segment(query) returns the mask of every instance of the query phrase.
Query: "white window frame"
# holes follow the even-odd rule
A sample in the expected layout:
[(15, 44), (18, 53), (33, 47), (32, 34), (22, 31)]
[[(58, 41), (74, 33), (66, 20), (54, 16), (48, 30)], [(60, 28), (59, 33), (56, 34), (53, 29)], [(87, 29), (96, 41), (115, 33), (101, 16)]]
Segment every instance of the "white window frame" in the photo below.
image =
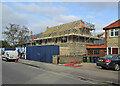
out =
[[(118, 37), (119, 35), (119, 29), (112, 29), (110, 31), (110, 37)], [(115, 32), (118, 31), (118, 36), (115, 36)], [(113, 36), (111, 36), (111, 31), (113, 30)]]
[[(112, 47), (112, 52), (113, 50), (113, 48), (117, 48), (118, 50), (118, 55), (119, 53), (119, 47)], [(112, 53), (113, 55), (113, 52)]]
[(112, 54), (112, 47), (107, 47), (107, 55), (109, 54), (109, 49), (108, 48), (110, 48), (111, 52), (110, 54)]
[(119, 29), (115, 29), (115, 32), (118, 31), (118, 36), (114, 36), (117, 37), (119, 36)]
[(119, 53), (119, 47), (107, 47), (107, 54), (108, 56), (109, 52), (108, 48), (111, 48), (111, 54), (113, 54), (112, 50), (113, 51), (112, 49), (114, 48), (118, 48), (118, 55)]

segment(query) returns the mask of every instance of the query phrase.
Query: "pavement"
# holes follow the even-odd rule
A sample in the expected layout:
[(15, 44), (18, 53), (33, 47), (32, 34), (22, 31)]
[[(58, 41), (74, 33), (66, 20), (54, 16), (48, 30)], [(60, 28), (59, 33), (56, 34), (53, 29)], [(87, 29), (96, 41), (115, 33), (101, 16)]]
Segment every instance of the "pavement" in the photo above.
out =
[(97, 67), (95, 63), (81, 63), (82, 67), (72, 67), (64, 66), (63, 64), (61, 65), (54, 64), (41, 62), (29, 60), (20, 59), (18, 62), (19, 63), (27, 65), (38, 68), (39, 69), (47, 70), (52, 72), (61, 73), (67, 74), (70, 77), (77, 78), (77, 79), (89, 82), (93, 82), (99, 84), (112, 84), (116, 85), (120, 83), (118, 83), (119, 79), (118, 76), (120, 72), (120, 71), (116, 71), (110, 70), (102, 69), (98, 67)]

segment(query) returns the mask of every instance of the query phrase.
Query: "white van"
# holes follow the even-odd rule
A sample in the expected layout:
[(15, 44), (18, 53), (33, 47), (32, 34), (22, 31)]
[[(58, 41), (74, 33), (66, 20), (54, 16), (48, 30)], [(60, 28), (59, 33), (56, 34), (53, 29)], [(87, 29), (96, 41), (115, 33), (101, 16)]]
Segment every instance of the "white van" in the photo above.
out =
[(2, 55), (2, 59), (7, 61), (14, 60), (15, 62), (16, 58), (18, 60), (19, 59), (17, 50), (6, 50), (4, 53), (4, 55)]

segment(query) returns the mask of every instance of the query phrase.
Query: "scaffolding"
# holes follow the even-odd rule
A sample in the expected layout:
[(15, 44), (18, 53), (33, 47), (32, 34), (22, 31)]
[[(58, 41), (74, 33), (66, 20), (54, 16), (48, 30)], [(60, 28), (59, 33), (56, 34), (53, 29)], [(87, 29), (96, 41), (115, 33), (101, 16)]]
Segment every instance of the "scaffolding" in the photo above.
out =
[(88, 31), (92, 30), (96, 30), (94, 29), (94, 25), (81, 20), (79, 21), (78, 21), (70, 23), (64, 24), (62, 25), (49, 28), (47, 26), (47, 30), (48, 31), (44, 32), (45, 33), (41, 35), (40, 38), (47, 37), (59, 36), (67, 34), (75, 33), (76, 34), (81, 34), (90, 35), (92, 34)]
[[(44, 40), (43, 43), (44, 41), (45, 45), (51, 44), (55, 45), (59, 45), (60, 47), (60, 55), (81, 55), (86, 54), (86, 45), (89, 44), (93, 44), (93, 40), (97, 40), (95, 39), (99, 40), (99, 38), (98, 37), (94, 37), (91, 33), (90, 31), (95, 30), (94, 25), (81, 20), (77, 21), (74, 22), (61, 25), (49, 28), (48, 26), (47, 29), (40, 37), (41, 38), (35, 39), (35, 40), (39, 42), (39, 41)], [(70, 41), (71, 39), (72, 41), (72, 42)], [(57, 42), (58, 40), (59, 42), (59, 43)], [(41, 44), (42, 46), (42, 43)]]

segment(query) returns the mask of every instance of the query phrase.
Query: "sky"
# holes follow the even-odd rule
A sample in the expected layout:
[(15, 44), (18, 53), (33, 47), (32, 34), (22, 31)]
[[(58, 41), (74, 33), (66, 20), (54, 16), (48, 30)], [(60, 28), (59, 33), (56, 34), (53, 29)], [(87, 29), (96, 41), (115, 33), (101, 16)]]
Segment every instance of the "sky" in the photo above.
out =
[[(9, 26), (10, 23), (19, 24), (19, 25), (28, 27), (29, 30), (33, 32), (33, 34), (37, 34), (45, 31), (47, 26), (49, 27), (56, 26), (62, 24), (67, 23), (78, 20), (82, 19), (82, 20), (87, 22), (90, 23), (95, 24), (95, 29), (96, 29), (94, 33), (99, 33), (104, 32), (103, 29), (106, 26), (112, 23), (118, 19), (118, 3), (116, 2), (2, 2), (2, 31), (4, 31), (6, 26)], [(0, 35), (0, 39), (2, 38)]]

